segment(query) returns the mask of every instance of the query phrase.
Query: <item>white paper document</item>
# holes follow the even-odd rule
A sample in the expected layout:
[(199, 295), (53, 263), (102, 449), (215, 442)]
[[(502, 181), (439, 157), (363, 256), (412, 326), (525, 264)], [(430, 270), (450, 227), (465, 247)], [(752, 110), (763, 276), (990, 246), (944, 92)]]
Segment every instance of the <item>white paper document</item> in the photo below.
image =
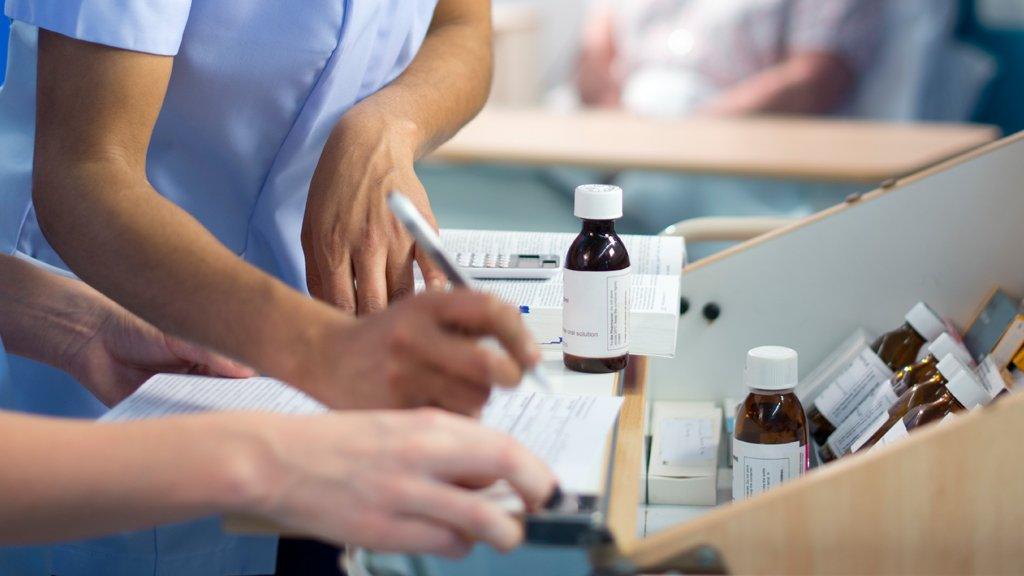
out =
[(234, 379), (172, 374), (159, 374), (149, 379), (134, 393), (101, 417), (99, 421), (121, 421), (209, 411), (256, 411), (292, 414), (313, 414), (326, 412), (327, 408), (302, 392), (275, 379), (259, 377), (243, 379)]
[[(495, 389), (483, 411), (482, 424), (508, 433), (550, 465), (565, 491), (593, 494), (600, 492), (604, 477), (605, 447), (622, 403), (622, 397), (552, 394), (539, 392)], [(327, 412), (327, 407), (298, 390), (272, 378), (231, 379), (161, 373), (147, 381), (134, 393), (103, 416), (100, 421), (122, 421), (210, 411), (244, 410), (296, 414), (314, 414)]]
[(514, 391), (494, 390), (482, 413), (482, 420), (485, 425), (505, 432), (516, 439), (547, 463), (559, 479), (561, 488), (568, 492), (595, 494), (600, 492), (605, 477), (604, 470), (607, 441), (622, 404), (622, 397), (569, 395)]

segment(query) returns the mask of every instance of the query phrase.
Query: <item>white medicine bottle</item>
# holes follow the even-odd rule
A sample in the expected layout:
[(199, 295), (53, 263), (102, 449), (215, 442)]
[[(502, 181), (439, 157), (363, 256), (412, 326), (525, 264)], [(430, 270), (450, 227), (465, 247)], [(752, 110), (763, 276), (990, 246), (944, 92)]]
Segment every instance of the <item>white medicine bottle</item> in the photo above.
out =
[(565, 258), (563, 293), (563, 358), (565, 366), (574, 371), (594, 373), (614, 372), (623, 369), (628, 361), (631, 278), (629, 255), (614, 228), (614, 220), (622, 216), (622, 191), (618, 186), (604, 185), (584, 185), (576, 188), (574, 214), (583, 220), (582, 229), (569, 248)]
[(778, 346), (762, 346), (748, 351), (744, 379), (750, 393), (737, 409), (733, 441), (733, 499), (740, 500), (754, 496), (804, 474), (809, 464), (808, 426), (803, 408), (794, 391), (798, 377), (797, 353), (789, 348)]

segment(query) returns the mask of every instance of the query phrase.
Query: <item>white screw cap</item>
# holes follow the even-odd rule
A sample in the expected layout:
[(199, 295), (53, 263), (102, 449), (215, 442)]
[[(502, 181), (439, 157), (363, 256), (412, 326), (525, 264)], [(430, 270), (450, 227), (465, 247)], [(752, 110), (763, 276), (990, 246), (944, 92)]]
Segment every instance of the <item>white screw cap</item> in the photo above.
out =
[(967, 365), (958, 358), (956, 354), (950, 353), (942, 357), (937, 365), (937, 369), (947, 381), (952, 381), (953, 377), (963, 371), (967, 370)]
[(796, 351), (790, 348), (779, 346), (762, 346), (749, 350), (746, 360), (746, 367), (744, 376), (745, 384), (750, 388), (766, 390), (785, 390), (794, 388), (798, 381), (798, 356)]
[(905, 320), (927, 341), (932, 341), (945, 331), (945, 326), (942, 320), (928, 305), (923, 302), (919, 302), (905, 315)]
[(579, 218), (594, 220), (610, 220), (620, 218), (622, 214), (622, 189), (613, 185), (590, 184), (578, 186), (575, 190), (574, 215)]
[(981, 383), (974, 375), (971, 370), (963, 370), (957, 374), (947, 383), (946, 387), (953, 396), (968, 410), (987, 404), (992, 399)]
[(963, 363), (968, 365), (973, 363), (969, 353), (964, 346), (948, 333), (944, 332), (927, 347), (929, 354), (940, 360), (951, 354)]

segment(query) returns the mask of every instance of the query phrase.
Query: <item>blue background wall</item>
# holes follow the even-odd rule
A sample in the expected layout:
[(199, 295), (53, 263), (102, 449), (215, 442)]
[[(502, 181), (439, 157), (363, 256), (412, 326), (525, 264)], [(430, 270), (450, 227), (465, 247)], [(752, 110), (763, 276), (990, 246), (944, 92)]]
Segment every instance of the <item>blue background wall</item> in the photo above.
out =
[(994, 56), (998, 63), (999, 70), (998, 75), (983, 96), (975, 115), (975, 121), (999, 125), (1005, 134), (1011, 134), (1024, 129), (1024, 29), (1003, 29), (999, 30), (987, 28), (980, 24), (975, 16), (973, 0), (961, 0), (960, 21), (958, 26), (957, 35), (966, 42), (979, 46)]
[(9, 34), (9, 20), (5, 17), (0, 17), (0, 83), (4, 81), (6, 67), (8, 38)]

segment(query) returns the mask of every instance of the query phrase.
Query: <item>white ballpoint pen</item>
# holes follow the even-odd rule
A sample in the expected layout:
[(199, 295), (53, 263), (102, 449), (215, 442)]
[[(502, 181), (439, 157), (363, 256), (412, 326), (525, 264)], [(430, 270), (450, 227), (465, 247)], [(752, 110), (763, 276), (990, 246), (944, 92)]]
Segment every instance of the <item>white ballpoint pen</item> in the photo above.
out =
[[(460, 287), (473, 288), (472, 282), (452, 262), (450, 258), (443, 248), (440, 239), (419, 211), (407, 197), (397, 191), (392, 191), (388, 194), (387, 203), (389, 208), (398, 220), (408, 231), (416, 242), (443, 271), (449, 279), (453, 286)], [(532, 378), (544, 391), (551, 392), (551, 385), (549, 380), (541, 370), (539, 364), (526, 371), (524, 376)]]

